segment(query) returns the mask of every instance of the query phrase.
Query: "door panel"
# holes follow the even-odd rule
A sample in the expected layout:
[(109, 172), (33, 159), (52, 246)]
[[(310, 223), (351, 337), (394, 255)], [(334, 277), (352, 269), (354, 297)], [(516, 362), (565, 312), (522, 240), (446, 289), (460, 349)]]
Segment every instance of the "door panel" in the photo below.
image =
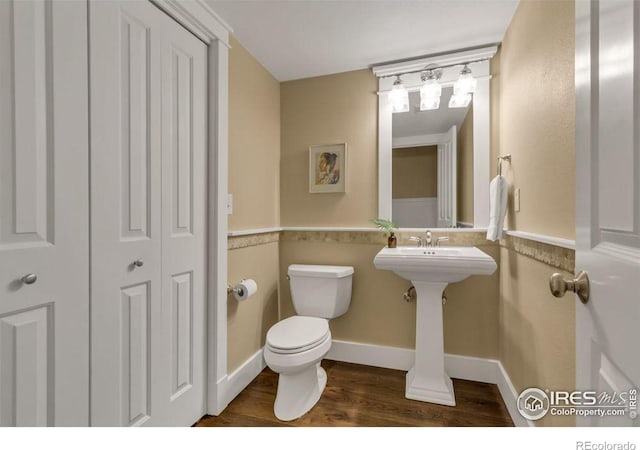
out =
[(160, 55), (158, 26), (162, 18), (160, 12), (146, 2), (90, 2), (91, 104), (92, 155), (91, 162), (92, 242), (92, 426), (126, 426), (147, 423), (155, 418), (156, 409), (150, 397), (155, 362), (149, 345), (161, 335), (158, 326), (159, 306), (161, 242), (160, 229), (153, 226), (160, 220), (160, 138), (158, 129), (160, 121), (159, 78), (152, 68), (160, 65)]
[[(78, 38), (87, 35), (85, 4), (47, 1), (0, 1), (0, 426), (67, 425), (83, 426), (88, 424), (88, 336), (89, 300), (88, 197), (86, 187), (88, 183), (88, 92), (86, 75), (87, 59), (86, 39)], [(26, 274), (36, 275), (31, 285), (21, 280)]]
[[(640, 320), (640, 304), (638, 297), (640, 274), (640, 143), (635, 125), (640, 119), (640, 28), (640, 4), (630, 0), (601, 2), (576, 2), (576, 166), (577, 194), (576, 269), (587, 271), (591, 281), (591, 295), (588, 304), (576, 303), (577, 389), (613, 392), (622, 392), (640, 386), (640, 361), (637, 357), (638, 324)], [(638, 419), (628, 412), (622, 417), (578, 417), (578, 424), (594, 426), (618, 425), (639, 425)]]
[(453, 126), (446, 132), (446, 141), (438, 145), (438, 192), (437, 196), (438, 206), (438, 227), (453, 227), (457, 226), (457, 184), (456, 180), (457, 162), (457, 127)]
[(193, 77), (192, 68), (194, 59), (182, 51), (172, 46), (169, 55), (171, 65), (169, 69), (171, 74), (171, 101), (168, 119), (171, 135), (168, 143), (171, 149), (171, 159), (172, 211), (173, 235), (191, 232), (191, 215), (192, 187), (191, 182), (193, 175), (192, 133), (191, 129), (192, 123), (192, 83)]
[(2, 21), (2, 84), (3, 98), (0, 106), (4, 123), (0, 135), (4, 151), (0, 156), (1, 177), (0, 182), (4, 198), (0, 219), (0, 245), (24, 244), (30, 246), (48, 243), (48, 230), (51, 225), (51, 217), (54, 213), (53, 205), (48, 205), (48, 192), (53, 192), (52, 180), (54, 176), (51, 157), (52, 145), (50, 132), (52, 117), (48, 112), (51, 100), (51, 66), (46, 63), (51, 54), (52, 31), (49, 26), (51, 22), (51, 9), (44, 1), (14, 2), (0, 4)]
[(171, 359), (166, 362), (171, 369), (172, 389), (162, 395), (171, 411), (184, 411), (181, 425), (190, 425), (187, 411), (204, 411), (205, 359), (204, 354), (205, 342), (206, 244), (206, 122), (206, 46), (174, 21), (168, 23), (163, 50), (163, 107), (162, 112), (163, 148), (162, 269), (164, 322), (170, 331), (164, 336), (166, 348), (172, 348)]
[[(205, 167), (206, 46), (149, 2), (124, 2), (94, 2), (90, 4), (92, 103), (92, 207), (92, 290), (93, 294), (92, 333), (95, 351), (92, 355), (93, 383), (92, 419), (94, 425), (190, 425), (203, 414), (204, 387), (204, 334)], [(178, 250), (168, 245), (179, 236)]]
[(598, 81), (599, 111), (598, 118), (600, 131), (598, 145), (599, 179), (604, 181), (598, 184), (599, 194), (599, 213), (594, 219), (600, 229), (624, 232), (634, 232), (634, 205), (638, 203), (633, 191), (634, 167), (633, 161), (634, 145), (634, 104), (633, 98), (634, 86), (634, 45), (632, 40), (634, 33), (634, 2), (618, 2), (604, 1), (599, 4), (599, 36), (598, 52), (599, 60)]
[(172, 276), (172, 294), (171, 309), (172, 323), (170, 339), (171, 343), (171, 366), (172, 382), (171, 401), (180, 395), (182, 390), (190, 388), (193, 381), (193, 362), (192, 358), (193, 342), (192, 336), (193, 324), (193, 318), (192, 272)]
[(123, 289), (121, 296), (122, 335), (120, 339), (122, 347), (121, 351), (122, 357), (122, 377), (124, 385), (122, 403), (124, 410), (121, 415), (127, 418), (127, 425), (140, 425), (149, 419), (151, 412), (149, 395), (151, 372), (149, 365), (150, 355), (150, 343), (149, 339), (150, 323), (149, 317), (150, 313), (150, 291), (147, 282)]
[[(49, 308), (45, 306), (25, 311), (10, 313), (0, 319), (0, 360), (3, 364), (0, 368), (0, 394), (3, 401), (0, 407), (0, 421), (3, 426), (47, 426), (49, 398), (48, 380), (52, 378), (48, 361), (53, 355), (51, 349), (52, 336), (47, 325), (50, 319)], [(15, 396), (15, 401), (6, 400)]]
[(148, 63), (151, 58), (149, 36), (149, 27), (129, 16), (125, 12), (121, 12), (120, 17), (121, 36), (120, 43), (119, 94), (121, 118), (121, 143), (120, 143), (122, 166), (121, 190), (123, 197), (121, 201), (122, 239), (132, 239), (149, 238), (149, 213), (150, 194), (149, 190), (151, 157), (147, 131), (150, 125), (149, 96), (151, 85)]

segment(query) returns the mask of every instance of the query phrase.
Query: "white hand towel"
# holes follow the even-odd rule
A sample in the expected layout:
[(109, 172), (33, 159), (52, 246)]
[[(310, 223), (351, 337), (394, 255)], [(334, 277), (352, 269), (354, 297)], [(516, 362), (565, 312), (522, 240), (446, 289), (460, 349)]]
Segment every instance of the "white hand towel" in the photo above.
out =
[(502, 237), (504, 219), (506, 214), (507, 206), (508, 188), (508, 184), (504, 176), (498, 175), (490, 182), (490, 220), (487, 233), (487, 240), (496, 241)]

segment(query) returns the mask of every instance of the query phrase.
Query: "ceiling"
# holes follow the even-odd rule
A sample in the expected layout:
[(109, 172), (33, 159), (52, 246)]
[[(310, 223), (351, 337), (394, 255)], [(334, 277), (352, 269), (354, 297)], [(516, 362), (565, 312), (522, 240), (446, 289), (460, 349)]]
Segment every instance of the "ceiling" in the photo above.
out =
[(417, 90), (409, 93), (410, 109), (408, 112), (400, 113), (394, 113), (392, 119), (392, 134), (393, 138), (444, 133), (450, 129), (453, 125), (460, 128), (470, 107), (464, 108), (449, 108), (448, 104), (454, 88), (445, 86), (442, 90), (441, 101), (439, 109), (427, 111), (420, 111), (420, 94)]
[(500, 42), (517, 7), (518, 0), (349, 0), (291, 0), (285, 1), (205, 0), (233, 28), (236, 39), (279, 81), (285, 81), (361, 69), (388, 62)]

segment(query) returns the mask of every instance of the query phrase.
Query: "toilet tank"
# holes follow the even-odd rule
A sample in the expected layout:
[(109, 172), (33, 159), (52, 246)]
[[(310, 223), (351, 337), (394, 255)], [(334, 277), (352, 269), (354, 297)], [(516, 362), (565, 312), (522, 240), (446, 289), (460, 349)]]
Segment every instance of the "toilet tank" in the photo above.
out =
[(293, 305), (298, 315), (324, 318), (329, 319), (341, 316), (346, 312), (350, 304), (352, 289), (352, 275), (354, 271), (353, 267), (347, 266), (307, 265), (296, 264), (289, 266), (288, 271)]

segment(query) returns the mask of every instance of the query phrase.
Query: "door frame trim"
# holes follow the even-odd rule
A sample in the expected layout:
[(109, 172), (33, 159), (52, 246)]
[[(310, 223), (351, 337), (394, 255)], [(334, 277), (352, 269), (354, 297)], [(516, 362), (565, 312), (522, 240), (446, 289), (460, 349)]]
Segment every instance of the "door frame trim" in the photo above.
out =
[[(592, 199), (591, 191), (592, 187), (590, 178), (579, 174), (594, 174), (591, 158), (592, 126), (591, 117), (593, 63), (591, 59), (591, 48), (593, 44), (592, 2), (576, 2), (575, 9), (575, 123), (576, 131), (575, 152), (576, 192), (583, 195), (576, 195), (576, 237), (575, 241), (576, 257), (582, 249), (589, 249), (595, 241), (590, 219), (594, 205), (589, 201), (581, 201), (581, 197), (585, 199)], [(576, 389), (585, 389), (589, 383), (584, 371), (590, 368), (580, 367), (580, 361), (585, 359), (583, 355), (590, 352), (590, 347), (581, 341), (581, 334), (580, 323), (590, 320), (584, 308), (576, 303)], [(576, 426), (589, 426), (590, 419), (578, 415), (576, 419)]]
[(207, 277), (207, 334), (206, 413), (218, 415), (228, 404), (223, 381), (227, 379), (227, 228), (228, 160), (228, 62), (229, 38), (232, 28), (219, 17), (204, 0), (179, 1), (175, 0), (149, 0), (204, 42), (208, 46), (207, 79), (208, 96), (207, 100), (208, 116), (208, 178)]

